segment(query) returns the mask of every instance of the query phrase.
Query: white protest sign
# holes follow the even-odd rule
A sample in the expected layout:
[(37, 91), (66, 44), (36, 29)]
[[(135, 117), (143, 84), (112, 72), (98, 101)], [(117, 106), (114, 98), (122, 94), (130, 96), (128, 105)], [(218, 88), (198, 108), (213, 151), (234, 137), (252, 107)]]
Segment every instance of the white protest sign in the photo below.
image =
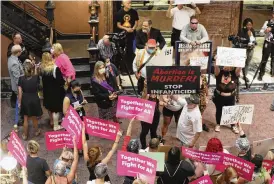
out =
[(165, 46), (161, 51), (160, 54), (158, 51), (156, 54), (146, 66), (172, 66), (173, 62), (172, 58), (173, 54), (173, 47), (169, 47)]
[(252, 122), (253, 115), (254, 109), (254, 105), (237, 105), (233, 106), (224, 106), (222, 110), (221, 125), (227, 125), (239, 123), (244, 124), (251, 124)]
[(181, 4), (191, 4), (192, 2), (196, 4), (206, 4), (210, 3), (210, 0), (175, 0), (174, 3), (174, 5)]
[(217, 58), (216, 65), (219, 66), (223, 66), (240, 67), (245, 67), (246, 55), (246, 49), (238, 48), (219, 47), (218, 47), (217, 50)]
[(207, 69), (208, 63), (208, 61), (209, 57), (207, 56), (203, 57), (191, 57), (190, 60), (190, 65), (193, 66), (200, 66), (202, 70)]
[(253, 141), (252, 147), (253, 153), (259, 154), (263, 156), (264, 157), (265, 157), (267, 153), (270, 149), (274, 149), (274, 137), (272, 138), (270, 138), (262, 140), (257, 141)]

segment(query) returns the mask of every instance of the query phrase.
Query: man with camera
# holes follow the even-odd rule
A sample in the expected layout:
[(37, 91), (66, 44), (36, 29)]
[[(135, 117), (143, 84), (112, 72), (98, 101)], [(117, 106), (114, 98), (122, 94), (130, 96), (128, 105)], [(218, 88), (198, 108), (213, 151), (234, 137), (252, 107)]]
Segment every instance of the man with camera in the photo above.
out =
[(136, 47), (139, 49), (144, 49), (146, 44), (149, 39), (155, 39), (158, 44), (159, 42), (159, 48), (161, 49), (165, 46), (166, 42), (161, 33), (160, 30), (156, 29), (152, 27), (152, 21), (149, 19), (147, 19), (143, 21), (142, 27), (141, 29), (137, 31), (136, 36)]
[(271, 69), (270, 73), (273, 78), (274, 76), (274, 9), (273, 7), (272, 14), (272, 18), (264, 23), (264, 24), (260, 32), (261, 35), (265, 35), (265, 40), (263, 46), (262, 60), (260, 66), (260, 72), (258, 78), (259, 81), (262, 81), (262, 79), (265, 73), (265, 68), (269, 57), (271, 54)]

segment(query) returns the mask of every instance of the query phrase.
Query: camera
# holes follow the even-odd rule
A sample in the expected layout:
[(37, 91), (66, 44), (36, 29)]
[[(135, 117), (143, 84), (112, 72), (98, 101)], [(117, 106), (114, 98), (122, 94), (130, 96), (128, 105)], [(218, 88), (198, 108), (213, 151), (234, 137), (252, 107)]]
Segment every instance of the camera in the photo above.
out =
[(119, 33), (110, 33), (106, 35), (109, 35), (109, 40), (115, 44), (116, 46), (125, 47), (125, 43), (127, 32), (125, 31), (123, 31)]
[(239, 36), (233, 35), (229, 35), (228, 38), (229, 41), (231, 41), (235, 48), (244, 48), (248, 45), (247, 44), (243, 44), (241, 38)]

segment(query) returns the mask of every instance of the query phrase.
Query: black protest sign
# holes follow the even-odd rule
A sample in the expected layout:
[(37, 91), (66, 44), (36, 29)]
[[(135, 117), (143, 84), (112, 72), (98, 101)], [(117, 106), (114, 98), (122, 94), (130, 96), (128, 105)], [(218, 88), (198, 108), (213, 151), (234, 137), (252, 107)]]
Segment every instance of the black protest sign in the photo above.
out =
[(147, 75), (147, 82), (148, 94), (170, 95), (171, 94), (193, 94), (198, 93), (200, 86), (200, 67), (196, 66), (148, 66), (146, 67)]

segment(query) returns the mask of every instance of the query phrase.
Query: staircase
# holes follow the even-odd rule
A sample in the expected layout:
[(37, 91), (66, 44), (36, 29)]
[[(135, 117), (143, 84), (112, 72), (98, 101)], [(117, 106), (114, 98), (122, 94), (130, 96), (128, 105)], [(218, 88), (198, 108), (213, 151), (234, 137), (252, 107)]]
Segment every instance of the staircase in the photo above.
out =
[[(14, 32), (20, 32), (24, 43), (27, 48), (33, 52), (34, 52), (37, 57), (35, 58), (40, 58), (42, 54), (42, 47), (45, 43), (46, 36), (48, 38), (50, 33), (46, 16), (46, 11), (36, 6), (29, 2), (25, 1), (2, 1), (1, 4), (1, 27), (1, 33), (11, 39)], [(81, 58), (79, 55), (70, 57), (71, 61), (75, 68), (76, 72), (76, 78), (82, 85), (82, 89), (85, 97), (89, 102), (93, 102), (93, 97), (90, 93), (90, 89), (91, 67), (89, 60), (87, 49), (87, 45), (82, 45), (80, 53), (82, 53)], [(61, 41), (68, 42), (72, 41), (73, 42), (77, 41), (76, 39), (89, 39), (91, 35), (85, 34), (76, 35), (70, 34), (64, 34), (56, 30), (56, 37), (66, 50), (66, 46), (70, 48), (69, 44), (64, 45)], [(9, 78), (3, 78), (1, 86), (1, 98), (9, 98), (11, 90)], [(73, 51), (79, 49), (71, 47)], [(69, 52), (64, 52), (70, 56)]]

